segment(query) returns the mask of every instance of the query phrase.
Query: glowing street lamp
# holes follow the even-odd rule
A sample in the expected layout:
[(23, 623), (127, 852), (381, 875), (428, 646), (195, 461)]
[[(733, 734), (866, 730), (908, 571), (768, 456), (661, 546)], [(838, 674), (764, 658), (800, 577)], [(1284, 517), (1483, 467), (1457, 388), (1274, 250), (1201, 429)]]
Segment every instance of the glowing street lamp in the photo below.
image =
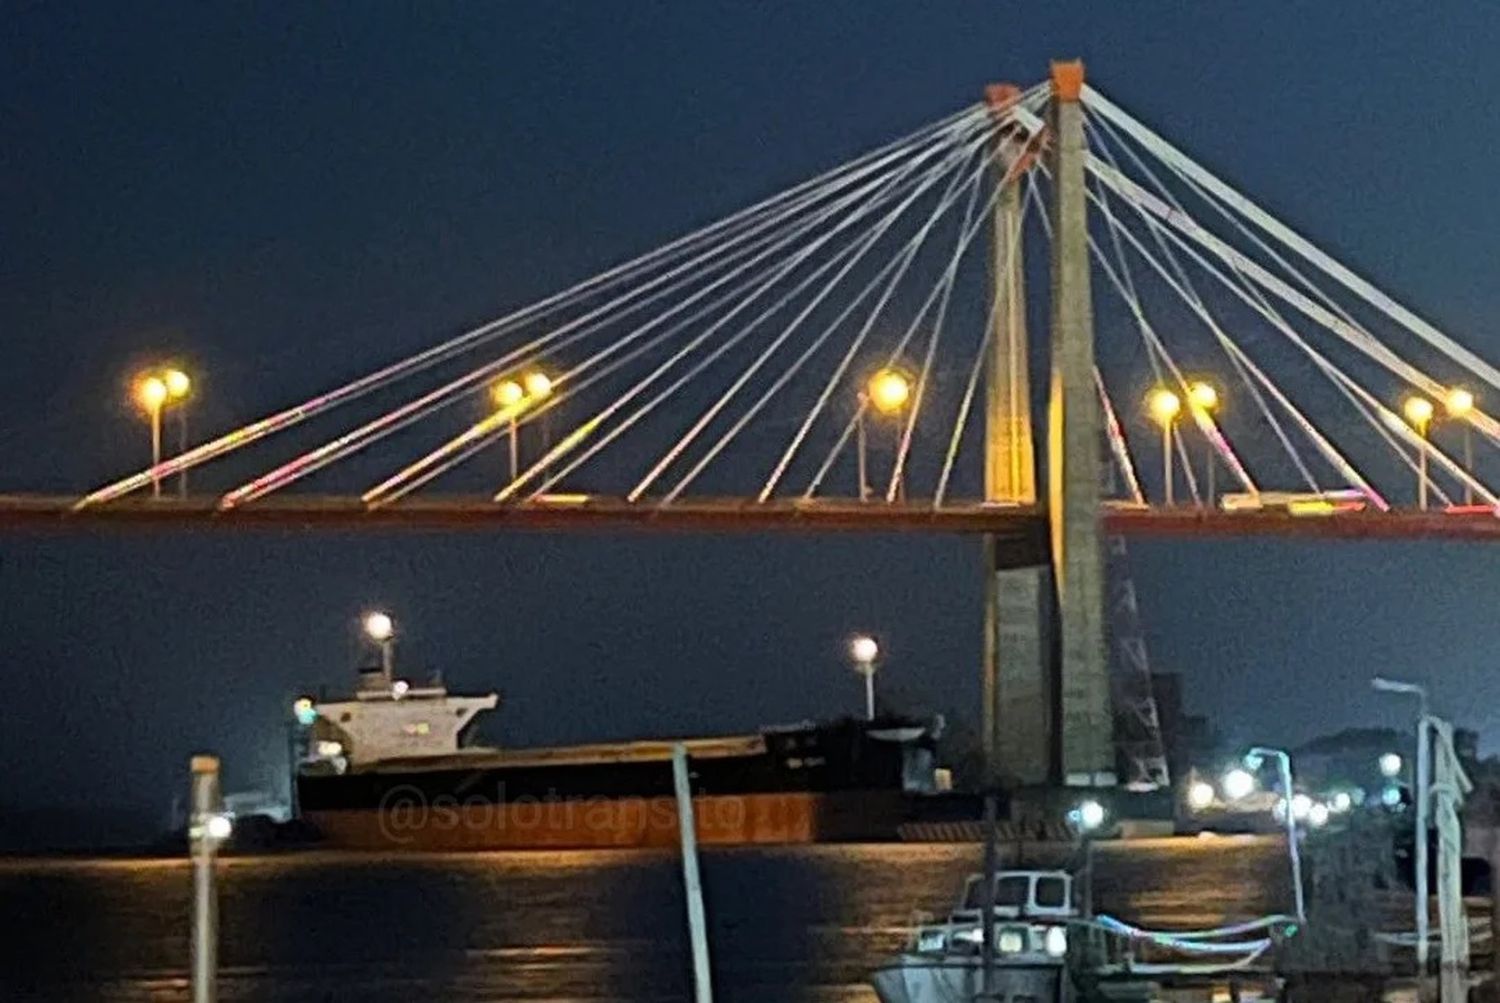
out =
[[(185, 405), (192, 388), (192, 380), (183, 370), (172, 368), (162, 372), (161, 378), (167, 389), (168, 403), (175, 403), (178, 422), (178, 451), (179, 455), (187, 451), (187, 413)], [(185, 467), (178, 474), (178, 492), (180, 497), (187, 497), (187, 471)]]
[(867, 720), (873, 721), (875, 717), (874, 678), (876, 671), (876, 664), (880, 653), (878, 644), (874, 638), (867, 635), (857, 635), (849, 641), (849, 653), (854, 665), (855, 671), (862, 675), (865, 681), (866, 713)]
[(518, 476), (519, 461), (518, 428), (517, 415), (527, 394), (521, 383), (507, 378), (491, 386), (491, 399), (498, 409), (509, 411), (508, 425), (510, 481), (514, 482)]
[(1085, 799), (1069, 814), (1081, 833), (1090, 833), (1100, 828), (1104, 823), (1106, 816), (1106, 811), (1099, 801), (1092, 799)]
[(1221, 786), (1226, 798), (1233, 801), (1241, 800), (1253, 793), (1257, 785), (1255, 777), (1248, 770), (1236, 768), (1228, 771), (1222, 779)]
[[(1469, 417), (1475, 406), (1475, 399), (1473, 393), (1461, 387), (1450, 388), (1445, 397), (1445, 407), (1448, 415), (1462, 424), (1464, 468), (1469, 475), (1473, 476), (1473, 457), (1471, 424)], [(1464, 492), (1466, 505), (1473, 505), (1473, 486), (1465, 481)]]
[[(1220, 394), (1213, 384), (1200, 380), (1190, 383), (1188, 390), (1189, 404), (1195, 412), (1200, 413), (1211, 420), (1213, 413), (1217, 411), (1221, 402)], [(1215, 444), (1211, 439), (1206, 443), (1205, 458), (1206, 506), (1211, 509), (1215, 506), (1215, 489), (1216, 471)]]
[(1400, 775), (1403, 765), (1402, 757), (1398, 754), (1393, 752), (1387, 752), (1380, 756), (1377, 763), (1379, 771), (1384, 778), (1393, 779)]
[(1418, 472), (1418, 507), (1425, 511), (1428, 507), (1428, 432), (1435, 410), (1432, 402), (1424, 397), (1418, 396), (1409, 396), (1403, 403), (1402, 408), (1404, 417), (1417, 433), (1420, 441)]
[(491, 400), (498, 408), (513, 407), (521, 402), (526, 393), (522, 385), (518, 381), (508, 379), (495, 383), (491, 389)]
[(1173, 463), (1172, 452), (1174, 425), (1181, 408), (1181, 400), (1176, 393), (1163, 386), (1152, 391), (1148, 396), (1146, 402), (1148, 411), (1153, 419), (1161, 425), (1162, 431), (1163, 472), (1165, 491), (1165, 502), (1168, 507), (1173, 506)]
[(191, 388), (191, 379), (186, 373), (178, 369), (168, 369), (161, 378), (165, 386), (169, 397), (174, 400), (180, 400), (186, 397)]
[(161, 493), (160, 477), (155, 468), (161, 463), (161, 422), (162, 410), (169, 396), (169, 389), (165, 381), (159, 376), (149, 375), (138, 380), (135, 387), (135, 399), (147, 415), (150, 429), (152, 462), (152, 491), (153, 497), (159, 498)]
[(371, 611), (363, 616), (362, 627), (367, 637), (376, 644), (381, 653), (382, 676), (387, 685), (393, 681), (394, 646), (396, 630), (393, 618), (383, 611)]
[[(509, 439), (509, 461), (511, 481), (515, 481), (519, 473), (519, 417), (521, 412), (534, 406), (553, 392), (553, 380), (548, 374), (540, 370), (530, 370), (521, 375), (520, 379), (504, 379), (492, 385), (490, 391), (491, 401), (497, 409), (508, 411)], [(545, 435), (545, 418), (544, 414), (544, 440), (549, 437)]]
[(523, 385), (526, 395), (533, 403), (549, 396), (553, 387), (551, 377), (541, 371), (530, 371), (523, 376)]
[(892, 369), (884, 369), (877, 373), (870, 381), (868, 388), (871, 403), (883, 414), (899, 414), (909, 399), (911, 390), (908, 378), (899, 371)]
[[(911, 395), (911, 381), (903, 372), (894, 368), (886, 368), (878, 371), (870, 378), (859, 396), (859, 406), (856, 416), (856, 425), (859, 495), (861, 501), (868, 500), (870, 492), (867, 475), (867, 438), (865, 426), (865, 411), (871, 406), (880, 414), (896, 418), (897, 447), (899, 452), (901, 429), (900, 417)], [(898, 492), (904, 492), (904, 483), (898, 483)]]
[(1216, 409), (1219, 403), (1219, 394), (1213, 385), (1205, 381), (1196, 381), (1189, 385), (1189, 400), (1192, 407), (1205, 411), (1211, 411)]
[[(176, 404), (179, 421), (179, 453), (186, 451), (187, 430), (185, 410), (182, 406), (191, 391), (192, 379), (180, 369), (170, 368), (162, 371), (143, 374), (134, 383), (134, 397), (139, 407), (146, 413), (150, 428), (153, 469), (161, 464), (162, 456), (162, 414), (169, 405)], [(160, 476), (152, 473), (152, 497), (160, 497), (161, 491)], [(179, 474), (179, 494), (185, 496), (187, 487), (186, 470)]]
[[(522, 379), (528, 400), (528, 407), (533, 407), (539, 402), (551, 396), (554, 389), (554, 381), (550, 375), (540, 370), (533, 370), (526, 373)], [(551, 446), (551, 414), (549, 410), (543, 410), (540, 415), (542, 446), (544, 451)]]

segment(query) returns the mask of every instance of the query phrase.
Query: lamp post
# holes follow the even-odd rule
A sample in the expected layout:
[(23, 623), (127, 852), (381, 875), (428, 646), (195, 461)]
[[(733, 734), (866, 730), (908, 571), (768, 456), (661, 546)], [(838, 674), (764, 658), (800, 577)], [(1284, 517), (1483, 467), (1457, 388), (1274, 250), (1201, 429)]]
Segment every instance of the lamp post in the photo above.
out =
[(864, 677), (865, 687), (866, 719), (873, 722), (875, 715), (874, 680), (879, 652), (879, 646), (875, 639), (867, 635), (857, 635), (849, 641), (849, 652), (854, 664), (855, 670)]
[(373, 611), (364, 615), (362, 623), (364, 633), (380, 649), (382, 677), (387, 686), (393, 684), (394, 664), (395, 625), (391, 615), (381, 611)]
[(1181, 409), (1181, 401), (1177, 394), (1165, 387), (1154, 389), (1147, 397), (1147, 407), (1151, 417), (1161, 425), (1162, 433), (1163, 472), (1165, 502), (1168, 507), (1173, 506), (1173, 475), (1172, 440), (1175, 420)]
[[(1190, 384), (1188, 395), (1190, 406), (1205, 417), (1211, 428), (1214, 412), (1219, 408), (1220, 396), (1213, 384), (1200, 380)], [(1215, 506), (1215, 488), (1216, 472), (1215, 444), (1211, 435), (1206, 443), (1205, 458), (1206, 505), (1210, 510)]]
[(1292, 877), (1296, 915), (1300, 923), (1306, 921), (1301, 871), (1300, 853), (1297, 842), (1295, 814), (1293, 808), (1294, 793), (1290, 755), (1284, 750), (1265, 747), (1254, 747), (1245, 758), (1246, 765), (1251, 772), (1258, 770), (1266, 757), (1275, 757), (1278, 762), (1281, 784), (1283, 789), (1285, 822)]
[(161, 429), (162, 409), (169, 395), (168, 387), (163, 379), (155, 375), (149, 375), (139, 379), (136, 384), (135, 395), (137, 402), (147, 414), (150, 432), (152, 463), (152, 496), (159, 499), (161, 492), (160, 476), (155, 468), (161, 463)]
[(1418, 396), (1410, 396), (1403, 403), (1403, 413), (1407, 421), (1416, 431), (1420, 440), (1418, 471), (1418, 509), (1425, 511), (1428, 507), (1428, 430), (1434, 414), (1434, 406), (1427, 398)]
[(1427, 831), (1430, 778), (1430, 747), (1427, 739), (1428, 697), (1425, 687), (1418, 684), (1376, 676), (1371, 682), (1374, 689), (1380, 692), (1416, 696), (1420, 704), (1416, 732), (1417, 745), (1416, 756), (1414, 842), (1414, 870), (1416, 951), (1419, 978), (1425, 978), (1428, 961), (1428, 881), (1427, 868), (1428, 848)]
[[(870, 492), (867, 477), (867, 436), (865, 426), (865, 414), (870, 406), (881, 414), (895, 418), (897, 451), (901, 440), (901, 416), (911, 393), (910, 379), (899, 369), (885, 368), (874, 374), (869, 380), (860, 395), (856, 429), (858, 461), (859, 497), (862, 502), (868, 500)], [(904, 478), (897, 486), (899, 496), (904, 497)]]
[[(178, 421), (178, 455), (187, 452), (187, 429), (186, 402), (192, 387), (192, 382), (189, 376), (180, 369), (173, 368), (165, 371), (160, 377), (166, 388), (168, 401), (175, 402)], [(183, 466), (178, 475), (178, 495), (184, 499), (187, 495), (187, 468)]]
[[(522, 384), (527, 396), (527, 406), (532, 407), (552, 394), (553, 380), (546, 372), (539, 370), (532, 370), (523, 375)], [(550, 419), (548, 411), (541, 414), (542, 446), (544, 451), (550, 447)]]
[[(1466, 389), (1457, 387), (1449, 390), (1445, 397), (1446, 412), (1450, 417), (1459, 421), (1462, 426), (1464, 466), (1465, 472), (1472, 478), (1473, 471), (1472, 431), (1469, 416), (1475, 405), (1474, 395)], [(1464, 485), (1465, 505), (1473, 505), (1473, 486), (1466, 481)]]
[(491, 387), (491, 398), (496, 407), (502, 409), (511, 409), (509, 420), (509, 462), (510, 478), (513, 483), (517, 479), (519, 463), (517, 411), (519, 405), (525, 396), (525, 391), (521, 384), (513, 380), (504, 380)]
[[(155, 499), (161, 496), (160, 476), (154, 470), (162, 461), (162, 432), (163, 412), (169, 404), (178, 403), (178, 452), (186, 452), (186, 427), (185, 403), (192, 386), (191, 378), (180, 369), (170, 368), (159, 372), (146, 373), (137, 378), (134, 385), (134, 396), (137, 403), (147, 415), (150, 431), (152, 463), (152, 494)], [(185, 468), (179, 475), (179, 495), (185, 497), (187, 488)]]
[[(522, 375), (520, 379), (506, 379), (493, 384), (490, 391), (491, 401), (496, 408), (508, 412), (509, 452), (510, 479), (513, 483), (519, 475), (520, 450), (519, 445), (519, 418), (522, 413), (550, 395), (553, 389), (553, 381), (544, 371), (532, 370)], [(544, 447), (549, 437), (546, 433), (546, 420), (544, 414)]]
[(1107, 816), (1105, 807), (1097, 800), (1089, 798), (1082, 801), (1068, 813), (1067, 817), (1077, 833), (1082, 866), (1080, 868), (1082, 884), (1080, 895), (1081, 908), (1086, 919), (1093, 919), (1093, 836), (1105, 823)]

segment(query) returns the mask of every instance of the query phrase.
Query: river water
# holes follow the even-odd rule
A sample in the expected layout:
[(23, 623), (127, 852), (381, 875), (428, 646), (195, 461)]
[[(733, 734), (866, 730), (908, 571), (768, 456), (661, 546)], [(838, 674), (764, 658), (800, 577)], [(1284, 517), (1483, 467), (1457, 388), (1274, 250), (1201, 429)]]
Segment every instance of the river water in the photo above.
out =
[[(670, 851), (609, 851), (377, 856), (319, 852), (225, 859), (221, 872), (221, 1001), (392, 1003), (410, 1001), (679, 1001), (691, 998), (680, 863)], [(916, 911), (946, 912), (966, 874), (979, 868), (981, 851), (976, 845), (890, 844), (705, 851), (702, 860), (716, 995), (722, 1001), (874, 1001), (864, 977), (878, 962), (901, 948)], [(16, 860), (0, 863), (0, 1000), (186, 1002), (190, 874), (186, 860)], [(1275, 840), (1235, 837), (1099, 845), (1095, 855), (1095, 900), (1098, 910), (1157, 926), (1187, 927), (1285, 909), (1289, 896), (1281, 847)]]

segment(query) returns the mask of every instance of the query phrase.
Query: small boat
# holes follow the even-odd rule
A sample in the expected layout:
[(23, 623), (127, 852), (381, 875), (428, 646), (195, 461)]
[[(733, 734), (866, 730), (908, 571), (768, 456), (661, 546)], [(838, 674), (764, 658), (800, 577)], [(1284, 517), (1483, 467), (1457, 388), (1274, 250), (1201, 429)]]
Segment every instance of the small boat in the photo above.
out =
[(904, 953), (874, 972), (870, 980), (881, 1003), (944, 1003), (981, 999), (995, 1003), (1072, 1003), (1075, 998), (1068, 972), (1069, 924), (1077, 920), (1080, 912), (1074, 904), (1072, 876), (1060, 870), (1004, 870), (993, 873), (993, 956), (989, 967), (985, 965), (984, 934), (985, 877), (981, 874), (971, 875), (946, 922), (917, 926)]

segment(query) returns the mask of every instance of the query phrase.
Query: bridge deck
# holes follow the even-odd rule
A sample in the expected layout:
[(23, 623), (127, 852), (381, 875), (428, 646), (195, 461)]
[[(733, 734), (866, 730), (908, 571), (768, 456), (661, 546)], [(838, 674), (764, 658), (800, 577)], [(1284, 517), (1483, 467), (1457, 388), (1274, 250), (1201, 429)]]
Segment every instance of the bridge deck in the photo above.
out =
[[(1045, 517), (1041, 508), (958, 503), (935, 509), (928, 503), (888, 504), (841, 500), (757, 503), (736, 499), (691, 499), (660, 507), (648, 499), (634, 505), (618, 499), (562, 497), (523, 505), (496, 505), (483, 497), (444, 497), (409, 500), (370, 512), (351, 496), (284, 495), (228, 512), (217, 512), (217, 496), (159, 499), (139, 498), (73, 512), (73, 496), (0, 495), (0, 532), (55, 532), (142, 529), (174, 530), (351, 531), (607, 531), (746, 532), (989, 533), (1019, 541), (1035, 539)], [(1487, 512), (1364, 512), (1298, 517), (1277, 511), (1217, 512), (1185, 507), (1173, 509), (1105, 509), (1106, 531), (1145, 537), (1243, 537), (1266, 536), (1353, 540), (1402, 539), (1500, 540), (1500, 519)]]

